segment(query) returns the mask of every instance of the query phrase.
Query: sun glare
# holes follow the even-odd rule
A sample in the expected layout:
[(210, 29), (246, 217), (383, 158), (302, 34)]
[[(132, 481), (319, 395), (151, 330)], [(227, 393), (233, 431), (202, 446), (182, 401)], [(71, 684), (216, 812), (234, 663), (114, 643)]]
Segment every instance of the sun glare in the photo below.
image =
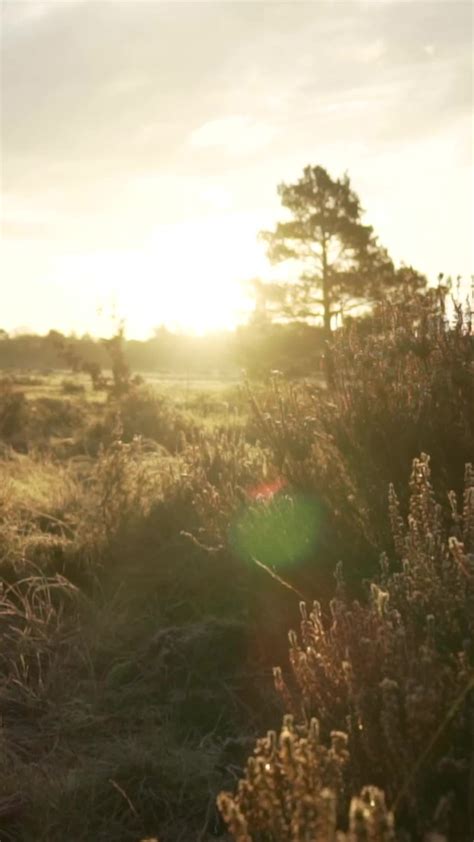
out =
[(69, 289), (86, 280), (90, 290), (89, 298), (101, 312), (99, 332), (107, 331), (113, 314), (125, 320), (127, 336), (146, 338), (157, 325), (164, 325), (173, 330), (198, 334), (232, 328), (247, 318), (252, 304), (244, 283), (251, 277), (268, 275), (269, 267), (262, 244), (257, 241), (257, 233), (262, 222), (248, 215), (229, 214), (218, 217), (210, 217), (179, 223), (158, 225), (142, 249), (107, 251), (86, 255), (70, 255), (57, 266), (57, 279), (67, 279)]
[(263, 250), (256, 237), (257, 229), (251, 221), (234, 216), (213, 218), (172, 225), (161, 225), (154, 232), (150, 246), (143, 258), (145, 274), (149, 279), (147, 286), (148, 306), (143, 314), (145, 322), (149, 317), (149, 307), (155, 307), (157, 314), (165, 321), (178, 329), (200, 333), (218, 329), (231, 328), (248, 313), (249, 302), (242, 282), (250, 277), (265, 271), (266, 262)]

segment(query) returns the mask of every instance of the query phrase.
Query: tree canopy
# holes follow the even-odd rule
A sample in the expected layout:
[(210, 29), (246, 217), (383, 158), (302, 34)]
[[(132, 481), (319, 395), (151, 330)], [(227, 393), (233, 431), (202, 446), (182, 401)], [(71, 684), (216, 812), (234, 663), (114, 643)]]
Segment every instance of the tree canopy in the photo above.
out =
[(307, 319), (322, 317), (326, 336), (330, 331), (333, 317), (367, 301), (376, 300), (406, 288), (421, 289), (426, 283), (426, 279), (410, 267), (397, 270), (387, 252), (378, 242), (372, 226), (362, 223), (363, 210), (358, 196), (352, 188), (347, 173), (334, 180), (322, 166), (306, 166), (301, 177), (295, 184), (279, 184), (278, 191), (282, 204), (290, 213), (291, 219), (277, 223), (275, 230), (261, 232), (260, 236), (268, 245), (267, 253), (272, 263), (294, 262), (298, 269), (298, 277), (292, 282), (268, 286), (268, 297), (277, 312), (290, 318)]

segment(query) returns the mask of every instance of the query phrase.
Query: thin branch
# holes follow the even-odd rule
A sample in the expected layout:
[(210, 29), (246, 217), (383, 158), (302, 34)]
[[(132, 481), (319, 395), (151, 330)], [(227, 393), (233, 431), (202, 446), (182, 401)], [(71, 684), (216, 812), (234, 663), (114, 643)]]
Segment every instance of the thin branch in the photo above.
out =
[(474, 673), (473, 671), (466, 686), (455, 700), (447, 714), (438, 727), (424, 750), (411, 770), (402, 787), (396, 797), (393, 806), (393, 811), (396, 812), (402, 799), (406, 794), (419, 770), (428, 757), (431, 751), (441, 735), (456, 713), (470, 690), (474, 688)]
[(252, 555), (252, 560), (260, 567), (266, 571), (269, 575), (285, 587), (293, 592), (301, 599), (305, 601), (308, 601), (307, 597), (306, 597), (298, 590), (295, 587), (285, 580), (274, 571), (268, 567), (262, 562), (253, 556)]
[(119, 792), (126, 801), (131, 811), (135, 817), (138, 817), (138, 813), (126, 792), (124, 790), (115, 780), (109, 778), (109, 783), (111, 783), (114, 788)]

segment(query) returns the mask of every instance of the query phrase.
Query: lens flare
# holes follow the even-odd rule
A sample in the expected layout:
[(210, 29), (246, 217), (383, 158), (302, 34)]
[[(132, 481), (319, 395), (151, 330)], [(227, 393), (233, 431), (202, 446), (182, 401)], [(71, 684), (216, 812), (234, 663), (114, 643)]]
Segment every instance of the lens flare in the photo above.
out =
[(250, 498), (256, 501), (267, 500), (271, 499), (286, 486), (286, 482), (283, 478), (279, 477), (271, 482), (264, 483), (249, 489), (247, 493)]
[(254, 495), (257, 503), (242, 510), (232, 525), (230, 531), (230, 543), (237, 555), (246, 560), (256, 559), (267, 566), (282, 568), (290, 566), (308, 557), (317, 545), (320, 521), (320, 510), (316, 500), (300, 495), (259, 495)]

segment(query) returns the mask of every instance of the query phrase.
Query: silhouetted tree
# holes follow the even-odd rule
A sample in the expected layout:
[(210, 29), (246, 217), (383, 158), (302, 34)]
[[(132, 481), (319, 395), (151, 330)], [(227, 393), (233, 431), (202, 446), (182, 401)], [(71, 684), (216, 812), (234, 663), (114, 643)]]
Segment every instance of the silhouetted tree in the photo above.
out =
[(246, 286), (250, 291), (255, 303), (253, 312), (249, 318), (249, 324), (260, 327), (271, 323), (273, 315), (279, 313), (282, 309), (284, 305), (285, 291), (278, 283), (268, 283), (257, 277), (246, 282)]
[(411, 266), (402, 265), (393, 272), (392, 276), (389, 275), (384, 278), (384, 284), (378, 284), (375, 278), (369, 289), (369, 294), (372, 301), (379, 302), (388, 297), (392, 303), (402, 303), (418, 296), (426, 294), (427, 282), (426, 276), (419, 272)]
[(349, 305), (360, 304), (373, 297), (375, 288), (379, 293), (393, 281), (395, 270), (386, 250), (379, 245), (371, 226), (361, 223), (363, 211), (357, 194), (352, 190), (348, 174), (334, 181), (324, 168), (307, 166), (301, 178), (294, 184), (280, 184), (278, 190), (283, 206), (291, 212), (292, 220), (278, 223), (275, 230), (261, 232), (261, 236), (268, 244), (268, 256), (273, 263), (291, 260), (296, 261), (301, 270), (296, 282), (281, 285), (282, 295), (281, 313), (292, 318), (308, 318), (322, 315), (326, 338), (330, 333), (332, 317)]
[(131, 377), (130, 368), (125, 355), (125, 326), (123, 321), (120, 321), (118, 325), (115, 333), (111, 338), (102, 340), (109, 356), (112, 370), (113, 382), (113, 391), (116, 396), (123, 395), (129, 391), (131, 383)]

